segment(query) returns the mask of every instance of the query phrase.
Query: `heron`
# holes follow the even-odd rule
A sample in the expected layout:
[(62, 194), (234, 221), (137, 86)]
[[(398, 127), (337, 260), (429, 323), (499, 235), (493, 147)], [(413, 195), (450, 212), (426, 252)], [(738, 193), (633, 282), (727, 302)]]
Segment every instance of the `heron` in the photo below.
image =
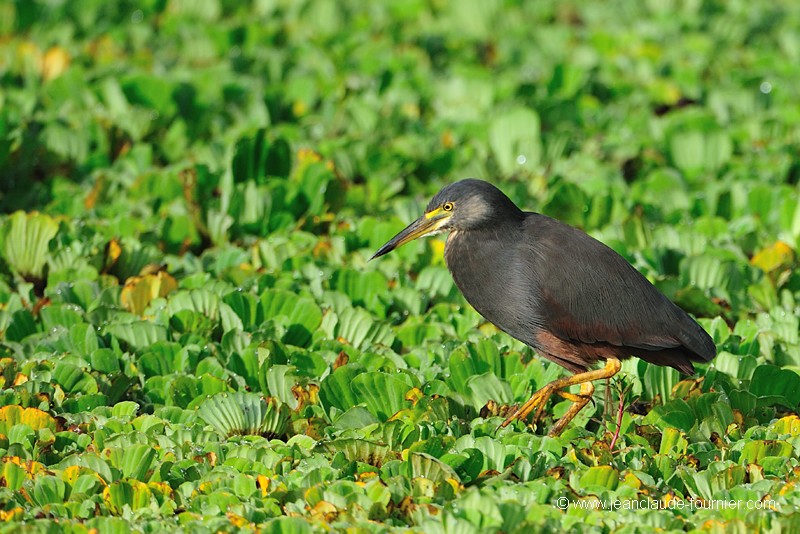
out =
[[(433, 197), (422, 215), (377, 250), (370, 260), (384, 255), (414, 239), (447, 232), (444, 259), (456, 285), (470, 305), (496, 327), (532, 348), (536, 353), (574, 373), (545, 385), (503, 422), (503, 428), (516, 419), (525, 420), (535, 409), (534, 420), (539, 418), (549, 398), (556, 394), (572, 402), (568, 410), (552, 427), (549, 434), (557, 436), (592, 398), (594, 381), (614, 377), (621, 369), (621, 360), (634, 356), (655, 365), (671, 367), (686, 375), (695, 374), (693, 362), (710, 362), (716, 355), (716, 346), (706, 331), (690, 316), (666, 297), (626, 260), (611, 248), (577, 228), (545, 215), (521, 210), (497, 187), (484, 180), (465, 179), (445, 186)], [(579, 393), (571, 393), (568, 388), (578, 385)]]

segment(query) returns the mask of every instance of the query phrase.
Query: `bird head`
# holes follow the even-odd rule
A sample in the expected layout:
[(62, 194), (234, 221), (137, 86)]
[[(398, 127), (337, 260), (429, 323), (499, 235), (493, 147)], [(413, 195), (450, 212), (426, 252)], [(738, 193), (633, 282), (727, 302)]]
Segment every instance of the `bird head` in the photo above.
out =
[(420, 237), (434, 235), (451, 230), (464, 231), (495, 225), (505, 220), (518, 219), (523, 218), (523, 213), (508, 197), (492, 184), (478, 179), (465, 179), (446, 186), (439, 191), (428, 204), (424, 214), (405, 228), (380, 248), (370, 259), (384, 255), (404, 244)]

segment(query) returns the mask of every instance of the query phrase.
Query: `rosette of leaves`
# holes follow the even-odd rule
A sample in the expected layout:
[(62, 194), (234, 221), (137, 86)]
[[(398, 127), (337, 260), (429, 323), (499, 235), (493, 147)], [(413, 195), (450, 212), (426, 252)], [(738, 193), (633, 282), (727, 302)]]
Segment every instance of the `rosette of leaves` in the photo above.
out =
[(34, 283), (39, 289), (43, 289), (43, 284), (46, 277), (45, 270), (49, 257), (49, 244), (58, 232), (58, 223), (50, 216), (35, 212), (29, 213), (18, 211), (11, 215), (2, 229), (2, 235), (0, 239), (2, 243), (2, 254), (10, 267), (14, 271), (27, 281)]
[(262, 397), (254, 393), (242, 392), (220, 393), (206, 399), (198, 408), (198, 416), (224, 436), (241, 435), (260, 435), (270, 439), (281, 435), (285, 432), (290, 416), (290, 411), (287, 405), (275, 398), (269, 397)]

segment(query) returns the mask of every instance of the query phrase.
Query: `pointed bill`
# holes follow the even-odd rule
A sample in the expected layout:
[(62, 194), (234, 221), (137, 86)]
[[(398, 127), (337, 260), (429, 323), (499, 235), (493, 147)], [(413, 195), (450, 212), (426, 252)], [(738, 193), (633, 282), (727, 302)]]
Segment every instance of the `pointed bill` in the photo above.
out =
[(438, 208), (425, 214), (413, 222), (382, 246), (370, 259), (371, 260), (386, 254), (408, 242), (423, 236), (432, 235), (440, 232), (452, 213)]

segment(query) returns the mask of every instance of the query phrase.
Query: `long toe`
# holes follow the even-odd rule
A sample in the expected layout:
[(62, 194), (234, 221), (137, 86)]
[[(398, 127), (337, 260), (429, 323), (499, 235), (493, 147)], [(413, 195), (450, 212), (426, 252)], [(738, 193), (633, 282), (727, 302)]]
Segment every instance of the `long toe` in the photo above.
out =
[(537, 411), (536, 419), (538, 419), (543, 407), (554, 391), (552, 387), (548, 384), (533, 394), (531, 398), (513, 414), (502, 423), (501, 427), (505, 427), (515, 420), (525, 420), (535, 408)]

